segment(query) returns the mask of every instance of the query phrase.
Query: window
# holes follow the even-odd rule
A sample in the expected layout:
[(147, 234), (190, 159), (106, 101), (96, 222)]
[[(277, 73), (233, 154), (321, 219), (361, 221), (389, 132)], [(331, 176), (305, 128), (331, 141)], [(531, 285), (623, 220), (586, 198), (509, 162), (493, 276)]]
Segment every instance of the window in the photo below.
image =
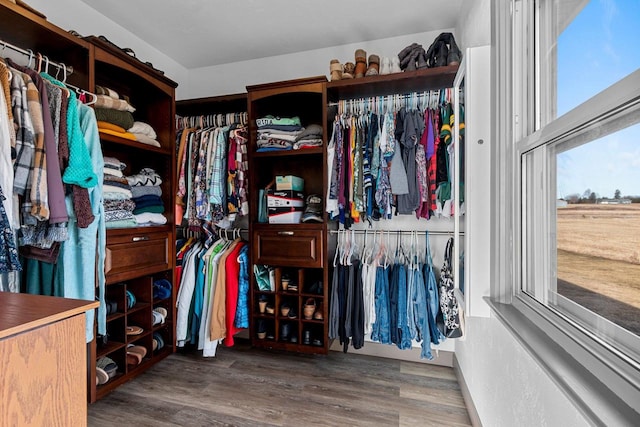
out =
[(535, 4), (532, 15), (534, 32), (534, 63), (538, 72), (531, 73), (537, 102), (530, 104), (538, 130), (517, 143), (521, 159), (522, 280), (520, 289), (527, 296), (573, 320), (610, 345), (624, 347), (630, 357), (640, 362), (640, 197), (640, 126), (638, 80), (640, 61), (640, 28), (632, 17), (640, 17), (640, 3), (631, 0), (549, 1), (540, 0)]
[(514, 305), (526, 305), (530, 317), (545, 318), (560, 334), (546, 333), (580, 362), (592, 357), (584, 366), (627, 404), (640, 396), (640, 28), (637, 23), (640, 12), (640, 2), (633, 0), (514, 0), (512, 25), (513, 83), (513, 166), (514, 188), (502, 196), (513, 221), (513, 235), (502, 240), (504, 246), (514, 242), (511, 274), (516, 284), (511, 288)]

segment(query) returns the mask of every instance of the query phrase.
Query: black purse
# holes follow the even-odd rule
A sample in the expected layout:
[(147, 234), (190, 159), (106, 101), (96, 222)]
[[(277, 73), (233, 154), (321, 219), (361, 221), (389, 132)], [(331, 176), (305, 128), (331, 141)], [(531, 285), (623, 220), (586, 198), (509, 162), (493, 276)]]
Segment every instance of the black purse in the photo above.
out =
[(440, 274), (439, 288), (440, 308), (436, 321), (437, 326), (441, 333), (448, 338), (458, 338), (462, 336), (462, 330), (460, 324), (459, 308), (457, 299), (454, 294), (454, 283), (452, 271), (452, 262), (453, 238), (450, 238), (447, 243), (445, 251), (444, 262)]

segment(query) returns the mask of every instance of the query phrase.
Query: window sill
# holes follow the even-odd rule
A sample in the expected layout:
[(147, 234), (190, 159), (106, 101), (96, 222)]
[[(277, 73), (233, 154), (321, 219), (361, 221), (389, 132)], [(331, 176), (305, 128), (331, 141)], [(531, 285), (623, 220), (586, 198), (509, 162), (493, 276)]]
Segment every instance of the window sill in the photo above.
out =
[(618, 426), (637, 425), (640, 415), (637, 411), (640, 400), (640, 371), (618, 359), (585, 334), (562, 323), (562, 328), (554, 313), (539, 310), (518, 297), (514, 297), (512, 305), (496, 302), (488, 298), (485, 299), (498, 318), (514, 336), (517, 340), (584, 415), (595, 425), (614, 425)]

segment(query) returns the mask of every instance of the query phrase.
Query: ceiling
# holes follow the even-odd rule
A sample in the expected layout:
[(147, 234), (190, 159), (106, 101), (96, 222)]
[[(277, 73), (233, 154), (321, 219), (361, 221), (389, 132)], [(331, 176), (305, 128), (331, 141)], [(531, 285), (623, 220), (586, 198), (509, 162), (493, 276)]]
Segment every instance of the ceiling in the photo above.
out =
[(464, 0), (403, 0), (399, 1), (379, 0), (268, 0), (139, 0), (128, 2), (117, 0), (81, 0), (86, 4), (130, 31), (186, 68), (190, 69), (341, 45), (455, 27)]

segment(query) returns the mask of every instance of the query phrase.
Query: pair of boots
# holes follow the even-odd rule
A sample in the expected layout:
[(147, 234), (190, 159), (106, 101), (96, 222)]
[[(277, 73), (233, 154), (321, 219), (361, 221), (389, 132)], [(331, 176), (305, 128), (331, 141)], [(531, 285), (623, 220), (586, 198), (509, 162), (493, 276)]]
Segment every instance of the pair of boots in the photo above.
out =
[(398, 55), (399, 62), (401, 70), (408, 71), (414, 71), (417, 69), (426, 68), (428, 65), (425, 56), (426, 52), (422, 46), (416, 43), (412, 43), (412, 44), (404, 48)]
[(455, 41), (453, 34), (448, 32), (440, 34), (434, 41), (426, 52), (426, 58), (429, 68), (451, 65), (459, 65), (461, 58), (461, 53)]
[(367, 62), (366, 52), (362, 49), (357, 49), (355, 53), (355, 64), (351, 62), (346, 62), (343, 67), (337, 59), (332, 59), (330, 62), (330, 69), (331, 81), (346, 79), (359, 78), (367, 76), (378, 75), (380, 68), (380, 59), (378, 55), (372, 54), (369, 57)]

